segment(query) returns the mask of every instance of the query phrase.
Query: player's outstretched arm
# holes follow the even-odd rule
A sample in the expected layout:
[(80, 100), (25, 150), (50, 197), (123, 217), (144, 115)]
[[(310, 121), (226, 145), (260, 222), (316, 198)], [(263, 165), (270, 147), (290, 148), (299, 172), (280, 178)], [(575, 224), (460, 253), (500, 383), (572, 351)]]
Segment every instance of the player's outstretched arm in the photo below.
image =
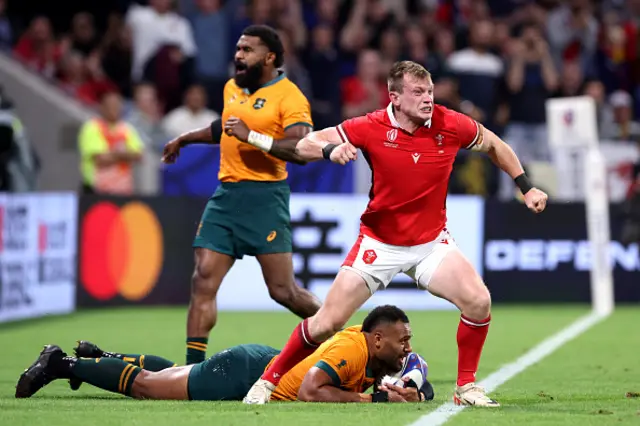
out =
[(336, 127), (332, 127), (311, 133), (296, 144), (296, 151), (301, 157), (309, 159), (306, 161), (314, 161), (326, 159), (338, 164), (344, 165), (357, 158), (357, 148), (349, 142), (343, 142), (338, 130)]
[(283, 139), (277, 140), (261, 135), (257, 135), (249, 136), (247, 142), (276, 157), (286, 161), (305, 164), (304, 163), (327, 159), (339, 164), (343, 165), (356, 158), (357, 150), (354, 146), (348, 143), (344, 144), (340, 136), (336, 127), (329, 128), (317, 131), (311, 132), (309, 128), (305, 126), (297, 126), (288, 130), (304, 133), (291, 133), (292, 137), (287, 136)]
[(179, 140), (182, 147), (194, 144), (219, 144), (222, 134), (222, 123), (221, 119), (214, 120), (209, 126), (207, 126), (187, 132), (175, 138)]
[(475, 144), (471, 149), (477, 151), (486, 152), (489, 157), (495, 165), (508, 174), (515, 182), (523, 193), (528, 208), (536, 213), (540, 213), (545, 209), (548, 196), (547, 194), (533, 186), (526, 175), (518, 158), (512, 148), (494, 133), (491, 130), (481, 127), (483, 133), (479, 143)]
[(360, 403), (383, 402), (408, 402), (401, 395), (394, 391), (384, 392), (376, 392), (372, 394), (353, 392), (343, 390), (336, 386), (335, 379), (330, 376), (326, 371), (314, 365), (305, 376), (298, 392), (298, 400), (306, 402), (330, 402), (339, 403), (356, 402)]
[(308, 402), (372, 402), (372, 394), (359, 393), (346, 391), (334, 386), (334, 380), (330, 377), (328, 373), (314, 365), (305, 376), (298, 392), (298, 400)]
[(311, 133), (312, 129), (311, 127), (304, 125), (297, 125), (286, 130), (283, 139), (275, 140), (267, 152), (274, 157), (297, 164), (303, 165), (310, 161), (297, 154), (296, 146), (300, 140), (306, 137)]
[(164, 163), (171, 164), (177, 160), (181, 148), (193, 144), (219, 144), (222, 134), (222, 123), (221, 119), (217, 119), (208, 126), (192, 130), (188, 132), (184, 133), (170, 141), (164, 146), (162, 160)]

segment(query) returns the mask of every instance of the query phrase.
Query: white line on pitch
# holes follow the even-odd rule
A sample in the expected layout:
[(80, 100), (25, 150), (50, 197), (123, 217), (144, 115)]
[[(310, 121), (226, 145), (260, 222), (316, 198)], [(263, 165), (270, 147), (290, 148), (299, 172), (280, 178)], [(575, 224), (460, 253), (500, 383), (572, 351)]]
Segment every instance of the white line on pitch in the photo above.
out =
[[(538, 362), (565, 344), (578, 336), (603, 319), (608, 316), (595, 313), (591, 313), (586, 316), (579, 319), (556, 334), (548, 338), (513, 362), (502, 367), (478, 383), (486, 388), (487, 393), (492, 392), (497, 388), (515, 376), (534, 364)], [(409, 426), (439, 426), (445, 423), (452, 417), (462, 411), (466, 407), (454, 405), (451, 401), (441, 405), (431, 412), (422, 416)], [(484, 408), (488, 410), (492, 410), (492, 408)]]

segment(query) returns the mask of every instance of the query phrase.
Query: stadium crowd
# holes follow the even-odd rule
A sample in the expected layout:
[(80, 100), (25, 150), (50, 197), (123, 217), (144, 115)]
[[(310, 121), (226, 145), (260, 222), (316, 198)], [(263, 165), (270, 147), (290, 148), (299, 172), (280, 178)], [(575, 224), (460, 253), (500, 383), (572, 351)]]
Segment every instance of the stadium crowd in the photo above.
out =
[[(285, 71), (310, 100), (317, 128), (334, 125), (346, 119), (387, 105), (385, 74), (394, 60), (409, 59), (424, 64), (434, 77), (437, 102), (472, 116), (500, 135), (512, 145), (524, 163), (550, 160), (545, 121), (545, 101), (551, 97), (586, 94), (596, 99), (600, 137), (609, 140), (640, 140), (640, 0), (178, 0), (118, 1), (119, 7), (106, 17), (82, 11), (74, 15), (66, 27), (55, 28), (48, 16), (34, 16), (22, 31), (5, 12), (6, 0), (0, 0), (0, 49), (11, 51), (16, 58), (83, 102), (94, 106), (105, 91), (118, 90), (127, 100), (126, 117), (140, 133), (146, 149), (158, 150), (171, 137), (216, 118), (222, 109), (222, 90), (232, 68), (235, 43), (243, 28), (250, 24), (268, 24), (278, 28), (286, 49)], [(464, 165), (452, 183), (451, 192), (496, 194), (495, 169), (469, 155), (460, 160)]]

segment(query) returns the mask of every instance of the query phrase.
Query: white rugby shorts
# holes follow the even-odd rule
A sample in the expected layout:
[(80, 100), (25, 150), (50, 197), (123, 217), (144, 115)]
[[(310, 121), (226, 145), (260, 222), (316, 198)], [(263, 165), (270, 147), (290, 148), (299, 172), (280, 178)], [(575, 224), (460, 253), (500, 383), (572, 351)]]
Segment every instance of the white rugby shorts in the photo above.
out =
[(446, 254), (458, 248), (448, 231), (444, 229), (440, 233), (437, 238), (430, 242), (414, 246), (401, 246), (389, 245), (362, 234), (358, 238), (345, 260), (341, 268), (353, 271), (362, 276), (367, 284), (372, 294), (381, 288), (386, 288), (395, 276), (399, 273), (404, 273), (416, 281), (417, 287), (426, 290), (434, 273), (444, 258)]

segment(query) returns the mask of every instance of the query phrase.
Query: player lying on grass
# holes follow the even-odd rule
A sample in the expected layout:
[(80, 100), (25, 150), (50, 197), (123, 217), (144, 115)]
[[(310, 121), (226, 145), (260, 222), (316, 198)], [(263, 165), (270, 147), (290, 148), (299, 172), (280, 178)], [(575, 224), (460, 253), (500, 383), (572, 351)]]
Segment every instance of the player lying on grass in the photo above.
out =
[[(75, 349), (77, 357), (69, 357), (56, 345), (47, 345), (33, 364), (21, 375), (16, 388), (16, 398), (28, 398), (55, 379), (69, 379), (74, 389), (83, 381), (102, 389), (141, 399), (174, 400), (241, 400), (252, 385), (273, 361), (280, 351), (268, 346), (253, 344), (236, 346), (218, 353), (201, 363), (181, 366), (157, 356), (106, 352), (89, 342), (81, 341)], [(396, 306), (379, 306), (371, 311), (361, 326), (350, 327), (338, 333), (284, 376), (272, 396), (272, 400), (322, 402), (414, 402), (433, 399), (433, 389), (426, 379), (427, 367), (423, 359), (411, 351), (410, 341), (412, 334), (406, 314)], [(390, 385), (388, 375), (404, 377), (404, 386)], [(373, 394), (364, 394), (366, 390), (383, 379), (383, 384), (375, 387)]]

